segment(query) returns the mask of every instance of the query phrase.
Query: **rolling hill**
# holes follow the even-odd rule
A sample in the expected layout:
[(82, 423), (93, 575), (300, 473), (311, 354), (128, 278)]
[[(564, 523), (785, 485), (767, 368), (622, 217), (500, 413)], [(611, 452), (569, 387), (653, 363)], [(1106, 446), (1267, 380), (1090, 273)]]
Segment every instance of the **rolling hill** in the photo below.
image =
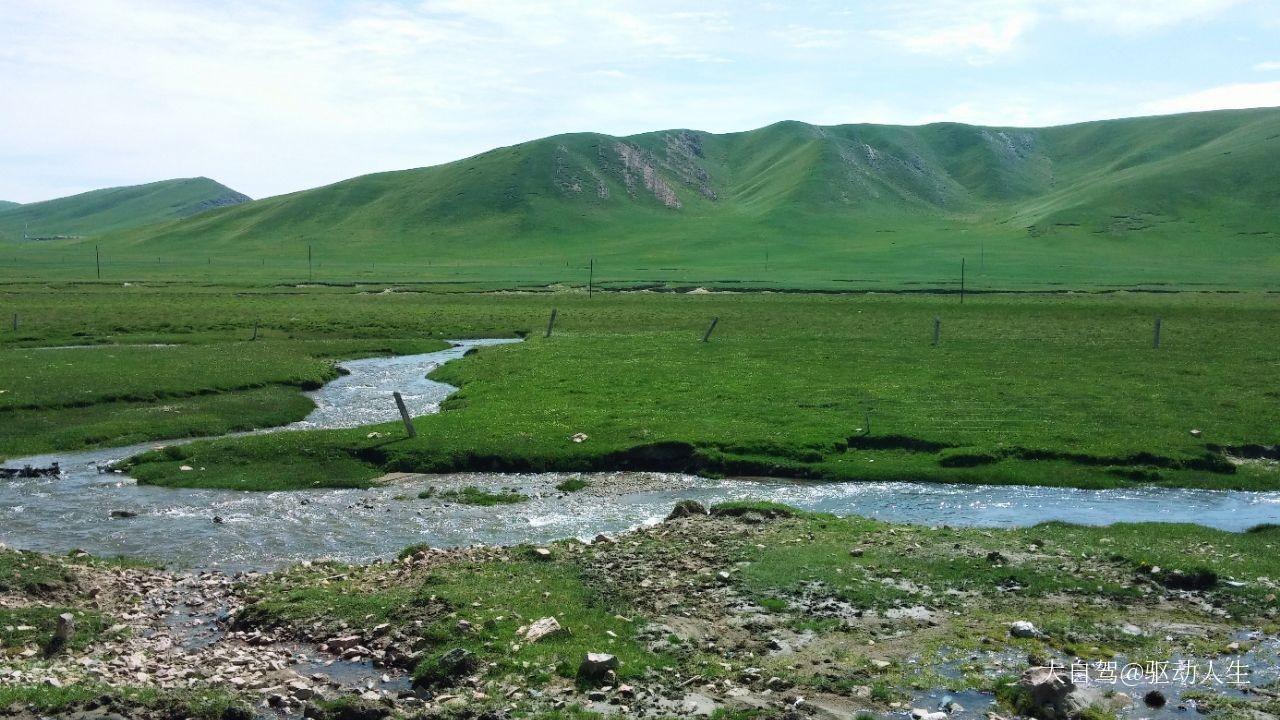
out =
[(207, 178), (169, 180), (139, 185), (96, 190), (72, 196), (22, 205), (0, 203), (0, 237), (4, 240), (22, 240), (25, 232), (28, 238), (50, 238), (72, 236), (88, 237), (173, 219), (185, 218), (210, 209), (248, 202), (248, 197)]
[(0, 200), (0, 210), (4, 210), (17, 207), (21, 204), (10, 201), (6, 201)]
[[(964, 257), (969, 287), (1010, 288), (1188, 287), (1273, 288), (1280, 277), (1280, 109), (1256, 109), (1102, 121), (1038, 129), (943, 123), (914, 127), (860, 124), (832, 126), (787, 122), (729, 135), (676, 129), (621, 138), (587, 132), (546, 138), (438, 166), (364, 176), (312, 190), (237, 205), (188, 218), (110, 233), (105, 242), (120, 275), (160, 276), (199, 257), (201, 278), (228, 275), (277, 279), (440, 281), (505, 285), (585, 282), (588, 259), (596, 260), (596, 279), (623, 286), (649, 283), (844, 288), (911, 288), (956, 286)], [(62, 251), (83, 267), (83, 250), (67, 242)]]

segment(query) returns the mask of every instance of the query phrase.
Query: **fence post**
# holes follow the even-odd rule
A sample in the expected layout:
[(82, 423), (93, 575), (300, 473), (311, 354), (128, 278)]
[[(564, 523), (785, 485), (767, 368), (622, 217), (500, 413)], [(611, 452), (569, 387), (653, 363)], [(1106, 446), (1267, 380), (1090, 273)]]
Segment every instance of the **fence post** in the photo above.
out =
[(1162, 318), (1157, 317), (1154, 323), (1153, 348), (1159, 349), (1161, 341)]
[(936, 347), (940, 344), (940, 333), (941, 321), (939, 317), (935, 317), (933, 323), (933, 340), (932, 345)]
[(553, 329), (557, 316), (557, 309), (553, 308), (551, 312), (546, 331), (544, 338), (545, 337), (549, 338), (552, 334)]
[(17, 333), (19, 328), (19, 314), (15, 312), (12, 318), (12, 326), (13, 332)]
[(255, 322), (253, 333), (250, 341), (256, 341), (258, 336), (259, 326), (259, 322)]
[(718, 316), (712, 318), (711, 323), (704, 336), (702, 340), (704, 343), (708, 342), (718, 322)]
[(393, 395), (409, 438), (416, 438), (416, 430), (412, 422), (408, 411), (401, 394), (399, 391), (394, 391)]

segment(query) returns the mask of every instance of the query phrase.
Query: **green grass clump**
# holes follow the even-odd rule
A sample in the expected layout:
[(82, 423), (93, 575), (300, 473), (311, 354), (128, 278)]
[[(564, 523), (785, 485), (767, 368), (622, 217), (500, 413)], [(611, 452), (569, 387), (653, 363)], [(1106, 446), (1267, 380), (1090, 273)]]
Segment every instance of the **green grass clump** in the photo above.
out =
[(473, 486), (467, 486), (460, 489), (456, 489), (437, 491), (436, 487), (431, 487), (419, 493), (419, 499), (436, 498), (455, 503), (479, 506), (493, 506), (503, 504), (515, 504), (527, 501), (530, 497), (513, 489), (506, 489), (495, 492), (489, 491)]
[(562, 481), (555, 486), (557, 490), (568, 493), (572, 492), (576, 492), (591, 486), (590, 482), (580, 477), (573, 477)]
[(136, 708), (166, 713), (173, 717), (191, 718), (191, 720), (250, 720), (255, 717), (252, 707), (243, 699), (225, 690), (209, 688), (198, 688), (186, 690), (162, 690), (140, 687), (113, 687), (83, 683), (57, 687), (46, 685), (21, 685), (0, 687), (0, 707), (24, 706), (43, 714), (64, 715), (91, 707), (105, 708), (112, 712), (128, 715)]
[(49, 556), (36, 553), (21, 552), (0, 548), (0, 592), (6, 593), (10, 592), (19, 593), (40, 597), (69, 590), (75, 582), (75, 574), (57, 560)]
[(68, 644), (69, 648), (78, 649), (91, 645), (107, 627), (107, 621), (98, 613), (63, 607), (24, 607), (20, 608), (0, 608), (0, 649), (18, 648), (28, 646), (47, 647), (52, 640), (59, 614), (70, 613), (75, 616), (75, 633)]

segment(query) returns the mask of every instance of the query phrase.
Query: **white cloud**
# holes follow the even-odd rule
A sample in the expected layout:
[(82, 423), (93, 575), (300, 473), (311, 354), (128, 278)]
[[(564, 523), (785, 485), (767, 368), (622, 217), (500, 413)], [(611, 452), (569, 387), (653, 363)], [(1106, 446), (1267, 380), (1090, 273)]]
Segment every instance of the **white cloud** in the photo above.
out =
[(1267, 61), (1258, 63), (1253, 66), (1253, 70), (1263, 72), (1280, 71), (1280, 61)]
[(1064, 0), (1059, 2), (1061, 15), (1070, 20), (1087, 21), (1110, 31), (1129, 34), (1143, 32), (1214, 16), (1242, 2), (1242, 0)]
[(1280, 106), (1280, 81), (1257, 83), (1240, 83), (1220, 86), (1146, 103), (1143, 109), (1152, 114), (1163, 114), (1224, 109), (1235, 109)]
[(895, 27), (873, 31), (872, 35), (891, 42), (912, 53), (948, 57), (960, 57), (972, 63), (984, 63), (1015, 50), (1023, 38), (1037, 23), (1038, 15), (1031, 2), (1016, 0), (991, 0), (971, 2), (945, 1), (913, 5), (897, 10)]

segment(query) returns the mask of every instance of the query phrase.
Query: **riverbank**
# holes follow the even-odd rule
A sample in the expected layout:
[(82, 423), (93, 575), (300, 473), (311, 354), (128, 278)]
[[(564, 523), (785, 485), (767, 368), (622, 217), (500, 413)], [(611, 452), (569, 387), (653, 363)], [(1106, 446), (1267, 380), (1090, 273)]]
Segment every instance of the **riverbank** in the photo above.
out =
[[(216, 687), (227, 691), (224, 705), (273, 707), (315, 717), (593, 717), (623, 710), (636, 717), (682, 717), (719, 711), (739, 717), (888, 717), (918, 707), (934, 712), (942, 694), (965, 698), (947, 716), (959, 719), (1016, 713), (1008, 686), (1033, 663), (1112, 660), (1241, 659), (1251, 665), (1250, 694), (1228, 685), (1161, 686), (1171, 713), (1178, 704), (1222, 711), (1276, 713), (1270, 687), (1277, 677), (1276, 529), (1231, 534), (1192, 526), (1153, 524), (1093, 528), (1054, 524), (1014, 530), (964, 529), (891, 524), (802, 513), (783, 506), (740, 503), (713, 507), (710, 515), (687, 503), (659, 526), (592, 541), (451, 550), (409, 547), (395, 561), (358, 565), (312, 561), (270, 574), (182, 573), (63, 557), (0, 550), (0, 626), (23, 624), (18, 614), (49, 608), (102, 618), (72, 649), (44, 658), (52, 623), (5, 646), (6, 666), (0, 677), (0, 712), (20, 718), (32, 702), (53, 714), (84, 708), (85, 694), (66, 690), (81, 683), (116, 697), (198, 695)], [(1103, 684), (1106, 716), (1162, 717), (1141, 704), (1148, 687)], [(588, 652), (612, 656), (586, 663)]]

